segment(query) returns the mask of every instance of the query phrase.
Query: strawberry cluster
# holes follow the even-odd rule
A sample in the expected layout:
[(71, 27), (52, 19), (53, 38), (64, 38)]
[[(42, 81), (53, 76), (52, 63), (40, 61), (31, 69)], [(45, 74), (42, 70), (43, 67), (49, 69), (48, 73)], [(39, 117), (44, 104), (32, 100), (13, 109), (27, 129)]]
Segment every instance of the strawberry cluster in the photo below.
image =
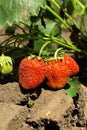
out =
[(64, 86), (67, 82), (69, 77), (74, 75), (78, 73), (79, 71), (79, 66), (75, 60), (70, 56), (68, 55), (64, 55), (62, 59), (57, 61), (55, 60), (49, 62), (48, 66), (47, 79), (47, 83), (49, 87), (57, 89), (64, 87)]
[(37, 87), (45, 80), (43, 79), (47, 79), (46, 82), (48, 86), (55, 89), (59, 89), (65, 86), (65, 84), (66, 84), (69, 77), (70, 76), (77, 74), (79, 71), (79, 66), (76, 61), (72, 57), (68, 55), (64, 55), (62, 59), (60, 60), (52, 60), (48, 62), (43, 61), (45, 60), (39, 59), (36, 57), (30, 58), (32, 57), (27, 57), (22, 60), (19, 65), (18, 73), (19, 77), (19, 82), (23, 88), (28, 89), (32, 89)]

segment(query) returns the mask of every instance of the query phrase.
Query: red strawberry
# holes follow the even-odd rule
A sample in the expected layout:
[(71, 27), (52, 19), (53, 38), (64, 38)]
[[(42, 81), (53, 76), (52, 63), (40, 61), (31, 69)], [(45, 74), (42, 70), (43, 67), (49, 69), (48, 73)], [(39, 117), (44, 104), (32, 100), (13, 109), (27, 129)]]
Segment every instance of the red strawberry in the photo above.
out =
[(75, 58), (70, 57), (72, 56), (66, 55), (63, 57), (63, 61), (64, 63), (68, 68), (69, 77), (70, 76), (77, 74), (79, 71), (79, 66), (75, 60), (73, 59)]
[(52, 88), (57, 89), (61, 89), (59, 88), (65, 87), (63, 86), (67, 83), (68, 77), (67, 69), (68, 69), (66, 65), (64, 64), (62, 60), (57, 61), (55, 60), (51, 61), (50, 61), (48, 65), (47, 80), (47, 85)]
[(46, 77), (47, 69), (47, 65), (41, 58), (39, 61), (39, 59), (35, 57), (33, 58), (27, 57), (23, 59), (20, 63), (18, 72), (19, 78), (19, 82), (22, 86), (23, 88), (27, 89), (31, 89), (35, 88), (41, 84), (45, 78)]

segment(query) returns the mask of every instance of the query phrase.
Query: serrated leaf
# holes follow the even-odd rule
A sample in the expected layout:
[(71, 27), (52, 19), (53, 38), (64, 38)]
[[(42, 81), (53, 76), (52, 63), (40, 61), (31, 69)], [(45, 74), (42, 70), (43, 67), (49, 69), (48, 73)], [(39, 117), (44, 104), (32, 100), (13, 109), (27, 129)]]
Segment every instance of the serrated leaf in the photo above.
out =
[(11, 24), (15, 21), (19, 21), (22, 17), (22, 15), (23, 9), (22, 11), (23, 7), (23, 2), (20, 0), (14, 0), (16, 1), (8, 0), (2, 0), (4, 1), (1, 0), (0, 3), (0, 27), (4, 25), (6, 23)]
[(22, 22), (28, 23), (26, 22), (28, 22), (31, 15), (38, 15), (39, 11), (41, 7), (44, 8), (46, 3), (46, 0), (13, 0), (15, 1), (11, 0), (0, 0), (0, 28), (4, 26), (6, 24), (12, 25), (16, 20), (17, 23), (21, 21)]
[(74, 79), (70, 79), (68, 82), (68, 83), (65, 88), (66, 94), (71, 97), (75, 97), (76, 95), (77, 90), (81, 83), (79, 82), (77, 78), (72, 78)]

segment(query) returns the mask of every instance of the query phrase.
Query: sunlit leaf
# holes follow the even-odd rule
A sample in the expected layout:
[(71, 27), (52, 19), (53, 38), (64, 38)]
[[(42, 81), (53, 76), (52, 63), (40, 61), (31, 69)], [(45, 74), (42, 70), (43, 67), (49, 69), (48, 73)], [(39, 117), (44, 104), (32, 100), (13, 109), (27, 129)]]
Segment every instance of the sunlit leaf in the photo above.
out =
[(77, 78), (72, 78), (74, 79), (70, 79), (68, 82), (68, 83), (65, 88), (66, 93), (68, 96), (75, 97), (76, 95), (77, 90), (81, 83), (79, 82)]
[(11, 25), (15, 22), (19, 23), (20, 21), (23, 22), (28, 22), (31, 15), (38, 15), (39, 12), (41, 7), (44, 8), (45, 8), (45, 2), (46, 4), (45, 0), (0, 0), (0, 28), (3, 27), (7, 22), (10, 26)]
[(29, 2), (29, 11), (32, 16), (37, 16), (40, 10), (40, 7), (45, 8), (46, 2), (45, 0), (28, 0)]

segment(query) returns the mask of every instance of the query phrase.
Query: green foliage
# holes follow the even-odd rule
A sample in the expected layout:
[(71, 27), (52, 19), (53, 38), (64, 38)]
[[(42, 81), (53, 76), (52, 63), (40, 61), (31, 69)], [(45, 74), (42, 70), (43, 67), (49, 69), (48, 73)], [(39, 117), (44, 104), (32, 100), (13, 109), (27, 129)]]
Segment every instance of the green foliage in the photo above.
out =
[(77, 78), (73, 78), (69, 80), (67, 86), (66, 84), (65, 90), (67, 95), (73, 97), (77, 96), (76, 93), (78, 89), (78, 87), (79, 87), (81, 83), (79, 82)]
[(9, 35), (13, 35), (15, 32), (15, 27), (11, 26), (12, 27), (7, 27), (5, 31), (5, 34)]
[(14, 0), (16, 1), (9, 0), (5, 1), (7, 0), (0, 0), (0, 28), (4, 26), (6, 24), (12, 25), (15, 22), (19, 23), (20, 21), (26, 23), (32, 22), (31, 21), (31, 16), (38, 16), (38, 15), (42, 9), (46, 9), (46, 5), (48, 4), (56, 13), (60, 15), (60, 11), (59, 6), (60, 5), (63, 9), (66, 8), (69, 14), (73, 16), (78, 16), (84, 14), (86, 14), (87, 6), (87, 2), (83, 0), (66, 0), (68, 1), (62, 0), (56, 0), (56, 3), (55, 0), (38, 0), (40, 1), (36, 0)]
[(38, 32), (38, 34), (36, 36), (36, 40), (34, 42), (34, 49), (36, 52), (40, 52), (39, 51), (41, 47), (44, 43), (43, 37), (46, 33), (54, 36), (59, 37), (61, 33), (61, 31), (60, 27), (58, 23), (50, 19), (44, 18), (44, 21), (46, 25), (46, 27), (42, 26), (42, 24), (40, 20), (36, 23), (37, 28)]
[(45, 18), (44, 19), (46, 26), (47, 27), (42, 26), (40, 19), (37, 24), (38, 28), (39, 31), (45, 35), (46, 33), (49, 34), (53, 34), (51, 35), (56, 36), (60, 35), (60, 31), (61, 32), (59, 24), (55, 21)]
[(41, 7), (44, 8), (45, 8), (45, 4), (46, 4), (45, 0), (38, 0), (40, 1), (36, 0), (13, 0), (15, 1), (9, 0), (0, 0), (0, 28), (4, 26), (6, 24), (7, 24), (11, 25), (15, 22), (19, 23), (20, 21), (23, 22), (28, 23), (30, 16), (33, 16), (38, 15), (39, 12)]
[(45, 8), (46, 2), (45, 0), (28, 0), (28, 6), (29, 4), (28, 8), (29, 14), (32, 16), (37, 16), (40, 10), (40, 8)]
[[(4, 1), (0, 0), (0, 27), (1, 27), (5, 24), (7, 23), (11, 25), (11, 23), (12, 25), (14, 21), (18, 22), (22, 20), (23, 7), (24, 5), (22, 1), (20, 0), (21, 1), (17, 0), (14, 1), (10, 0), (2, 0)], [(26, 3), (26, 0), (25, 1)], [(27, 6), (27, 3), (26, 4)]]
[[(3, 54), (3, 51), (8, 50), (9, 46), (13, 43), (14, 47), (20, 47), (20, 44), (23, 48), (22, 43), (25, 42), (29, 42), (29, 47), (38, 53), (42, 45), (48, 40), (52, 41), (50, 42), (52, 43), (56, 42), (59, 46), (57, 47), (63, 46), (64, 48), (71, 49), (75, 51), (81, 52), (81, 51), (77, 45), (76, 43), (72, 45), (72, 43), (61, 37), (61, 32), (62, 28), (66, 29), (66, 30), (71, 32), (71, 34), (72, 36), (72, 25), (75, 26), (75, 30), (73, 30), (74, 31), (73, 36), (75, 35), (76, 30), (78, 30), (77, 37), (78, 39), (78, 34), (83, 32), (80, 30), (80, 26), (77, 23), (73, 18), (73, 16), (78, 17), (80, 14), (81, 15), (86, 14), (87, 10), (87, 4), (82, 1), (78, 0), (66, 0), (68, 1), (62, 0), (39, 0), (16, 0), (14, 1), (10, 0), (4, 1), (6, 0), (0, 0), (0, 27), (2, 27), (7, 24), (10, 26), (7, 26), (5, 33), (10, 36), (9, 38), (2, 43), (1, 42), (0, 49)], [(16, 33), (16, 28), (20, 29), (22, 31), (21, 35), (20, 33)], [(71, 39), (71, 40), (75, 42), (75, 40)], [(78, 11), (79, 13), (79, 15), (78, 16)], [(81, 10), (80, 13), (79, 10), (80, 10)], [(4, 44), (4, 49), (3, 47)], [(65, 9), (66, 7), (66, 11)], [(27, 28), (27, 32), (26, 30)]]

